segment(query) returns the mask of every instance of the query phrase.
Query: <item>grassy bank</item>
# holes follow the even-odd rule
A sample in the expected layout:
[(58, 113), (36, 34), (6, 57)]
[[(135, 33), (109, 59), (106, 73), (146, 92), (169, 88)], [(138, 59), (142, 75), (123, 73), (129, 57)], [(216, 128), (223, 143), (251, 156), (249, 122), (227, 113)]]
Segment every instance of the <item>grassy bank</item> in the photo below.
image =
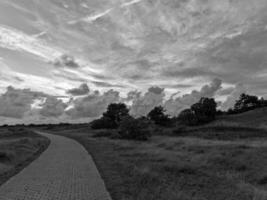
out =
[[(80, 142), (92, 156), (114, 200), (190, 200), (267, 200), (267, 180), (267, 144), (266, 137), (262, 136), (262, 129), (258, 132), (254, 129), (246, 129), (246, 134), (242, 133), (243, 129), (231, 128), (229, 130), (223, 129), (224, 137), (221, 139), (216, 138), (216, 131), (212, 135), (212, 130), (203, 128), (196, 133), (192, 132), (188, 135), (178, 136), (154, 136), (147, 142), (140, 142), (124, 140), (113, 140), (106, 137), (98, 138), (92, 137), (96, 134), (93, 130), (85, 129), (69, 129), (68, 131), (57, 129), (51, 132), (72, 138)], [(229, 137), (232, 134), (241, 135), (246, 137)], [(255, 134), (259, 134), (260, 138), (255, 137), (249, 138)]]
[(13, 176), (19, 172), (28, 165), (34, 160), (39, 157), (39, 156), (48, 146), (50, 142), (48, 139), (42, 136), (38, 135), (31, 131), (22, 128), (18, 128), (12, 127), (14, 128), (0, 128), (0, 185), (6, 182), (9, 178)]

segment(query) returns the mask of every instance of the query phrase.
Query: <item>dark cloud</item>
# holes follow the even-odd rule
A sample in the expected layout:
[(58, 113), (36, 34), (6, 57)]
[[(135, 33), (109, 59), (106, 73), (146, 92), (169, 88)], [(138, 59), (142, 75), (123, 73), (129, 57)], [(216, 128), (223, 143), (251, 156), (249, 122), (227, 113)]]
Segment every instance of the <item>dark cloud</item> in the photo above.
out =
[(149, 92), (157, 94), (162, 94), (164, 92), (164, 88), (156, 87), (152, 87), (148, 89), (148, 93)]
[(97, 81), (92, 81), (90, 82), (99, 87), (109, 88), (113, 87), (114, 88), (125, 88), (125, 86), (117, 84), (113, 84), (105, 82)]
[(78, 68), (81, 66), (75, 61), (74, 57), (69, 55), (63, 54), (61, 57), (56, 59), (53, 63), (56, 67), (65, 67), (74, 68)]
[(87, 84), (85, 83), (81, 84), (78, 88), (74, 88), (69, 90), (65, 93), (70, 94), (72, 95), (75, 96), (87, 95), (90, 91), (90, 90)]
[(203, 66), (200, 66), (196, 67), (180, 68), (176, 68), (170, 67), (172, 68), (166, 68), (162, 70), (161, 75), (169, 78), (187, 78), (204, 77), (216, 77), (220, 76), (220, 73), (216, 73), (212, 68), (202, 67)]
[(195, 85), (189, 84), (161, 84), (160, 87), (167, 88), (175, 89), (179, 88), (183, 89), (186, 88), (190, 88), (194, 86)]

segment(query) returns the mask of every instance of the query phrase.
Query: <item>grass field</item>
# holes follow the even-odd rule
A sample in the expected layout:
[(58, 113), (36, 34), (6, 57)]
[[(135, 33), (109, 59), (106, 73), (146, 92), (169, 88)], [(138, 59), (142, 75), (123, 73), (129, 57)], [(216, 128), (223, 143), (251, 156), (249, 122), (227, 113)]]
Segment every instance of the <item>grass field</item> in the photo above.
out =
[(215, 122), (213, 123), (224, 124), (232, 124), (245, 126), (250, 127), (260, 127), (267, 128), (267, 109), (266, 107), (264, 108), (260, 108), (250, 111), (240, 114), (219, 117), (219, 119)]
[(0, 185), (7, 181), (11, 177), (15, 175), (39, 156), (48, 146), (50, 142), (46, 137), (40, 136), (36, 134), (31, 131), (21, 128), (17, 128), (13, 127), (14, 128), (0, 128)]
[[(89, 126), (71, 128), (61, 127), (49, 128), (50, 132), (72, 138), (80, 142), (88, 151), (92, 155), (109, 190), (114, 200), (224, 200), (267, 200), (267, 132), (262, 129), (251, 128), (240, 126), (231, 126), (225, 127), (212, 125), (212, 127), (199, 127), (182, 134), (160, 128), (154, 136), (147, 142), (140, 142), (124, 140), (111, 139), (107, 137), (94, 137), (96, 131), (90, 130)], [(160, 130), (163, 134), (158, 134)]]

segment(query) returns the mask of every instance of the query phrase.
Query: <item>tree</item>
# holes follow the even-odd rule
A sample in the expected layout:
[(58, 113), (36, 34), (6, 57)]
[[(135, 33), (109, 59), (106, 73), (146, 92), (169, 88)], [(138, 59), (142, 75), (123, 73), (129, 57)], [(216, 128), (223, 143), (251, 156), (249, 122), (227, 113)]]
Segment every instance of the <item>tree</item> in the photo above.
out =
[(178, 117), (178, 121), (179, 119), (183, 124), (191, 126), (199, 124), (198, 123), (198, 121), (196, 116), (194, 112), (190, 109), (186, 109), (182, 111), (181, 111)]
[(197, 118), (199, 123), (206, 123), (214, 120), (216, 116), (216, 110), (217, 104), (213, 98), (201, 98), (199, 102), (191, 106), (191, 109), (195, 114)]
[(238, 112), (242, 112), (250, 110), (260, 106), (260, 102), (257, 96), (254, 96), (248, 95), (244, 93), (242, 95), (241, 93), (239, 100), (237, 100), (234, 106), (234, 110)]
[(201, 98), (200, 101), (192, 105), (190, 109), (183, 110), (180, 114), (178, 118), (185, 124), (188, 125), (197, 125), (206, 123), (210, 122), (214, 120), (216, 116), (216, 109), (217, 105), (214, 99), (212, 98)]
[(163, 107), (162, 106), (158, 106), (156, 107), (148, 113), (147, 118), (155, 123), (155, 124), (164, 126), (169, 124), (170, 123), (170, 119), (169, 116), (165, 114), (165, 111)]
[(259, 101), (260, 108), (261, 107), (266, 107), (267, 105), (267, 100), (265, 100), (262, 96)]
[(114, 124), (114, 128), (116, 128), (118, 127), (120, 122), (125, 116), (129, 116), (129, 110), (125, 104), (123, 103), (114, 103), (109, 105), (106, 112), (104, 114), (103, 112), (103, 117), (110, 119), (113, 124)]

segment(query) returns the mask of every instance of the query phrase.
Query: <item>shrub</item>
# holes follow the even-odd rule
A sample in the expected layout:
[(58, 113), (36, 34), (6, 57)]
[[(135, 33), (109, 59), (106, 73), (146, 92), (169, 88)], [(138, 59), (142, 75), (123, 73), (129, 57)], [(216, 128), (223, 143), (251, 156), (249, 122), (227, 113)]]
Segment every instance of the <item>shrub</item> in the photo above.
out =
[(185, 134), (187, 130), (186, 126), (180, 125), (181, 126), (177, 126), (174, 130), (173, 133), (176, 135), (185, 135)]
[(162, 126), (169, 126), (171, 124), (171, 120), (168, 115), (165, 114), (165, 111), (163, 107), (162, 106), (158, 106), (156, 107), (148, 113), (147, 118), (152, 121), (156, 124)]
[(92, 136), (92, 137), (99, 138), (103, 137), (112, 138), (118, 138), (118, 130), (116, 129), (102, 129), (100, 130), (95, 130), (93, 135)]
[(123, 119), (120, 124), (118, 133), (119, 133), (120, 138), (123, 139), (142, 140), (146, 140), (150, 137), (150, 133), (148, 129), (148, 125), (147, 122), (140, 119), (135, 119), (132, 117), (128, 116), (124, 118)]
[(114, 123), (110, 118), (106, 117), (101, 117), (103, 118), (97, 119), (91, 122), (91, 128), (94, 129), (112, 129), (116, 127)]
[(199, 102), (191, 106), (191, 110), (194, 112), (197, 117), (198, 123), (203, 124), (203, 123), (207, 123), (212, 121), (215, 120), (216, 113), (216, 109), (217, 105), (214, 99), (212, 98), (201, 98)]
[(194, 112), (190, 109), (186, 109), (184, 110), (180, 113), (178, 119), (179, 117), (179, 119), (182, 123), (183, 124), (191, 126), (196, 125), (198, 124), (198, 120), (197, 117)]
[(257, 108), (266, 107), (267, 105), (267, 100), (263, 99), (264, 98), (259, 98), (256, 96), (254, 96), (243, 93), (244, 94), (241, 94), (239, 98), (235, 103), (234, 108), (230, 108), (227, 112), (227, 114), (237, 114), (245, 112), (256, 109)]
[(0, 162), (6, 163), (4, 162), (10, 162), (11, 160), (12, 155), (10, 153), (4, 152), (0, 152)]
[(192, 126), (193, 125), (198, 125), (208, 123), (214, 120), (215, 120), (216, 114), (216, 107), (217, 105), (214, 99), (206, 98), (201, 98), (200, 101), (195, 104), (192, 105), (190, 109), (187, 109), (181, 112), (178, 118), (183, 124)]
[(120, 121), (125, 117), (129, 115), (129, 110), (125, 104), (123, 103), (113, 103), (108, 106), (107, 111), (103, 113), (103, 118), (108, 119), (112, 122), (112, 127), (110, 128), (118, 128)]

